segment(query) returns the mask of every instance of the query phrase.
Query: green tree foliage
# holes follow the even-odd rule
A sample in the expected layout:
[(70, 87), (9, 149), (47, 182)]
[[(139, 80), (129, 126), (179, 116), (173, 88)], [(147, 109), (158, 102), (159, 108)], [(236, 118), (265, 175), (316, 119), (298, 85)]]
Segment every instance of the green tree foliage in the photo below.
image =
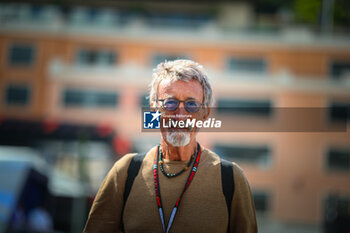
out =
[(350, 1), (348, 0), (335, 0), (334, 11), (334, 24), (337, 26), (344, 26), (348, 28), (346, 29), (350, 29)]
[[(297, 22), (312, 25), (318, 25), (320, 21), (322, 12), (322, 0), (295, 0), (294, 5), (294, 10), (295, 18)], [(344, 27), (350, 29), (350, 0), (334, 0), (333, 15), (333, 22), (334, 26)]]
[(313, 25), (317, 25), (319, 22), (320, 17), (322, 9), (322, 1), (320, 0), (295, 0), (294, 9), (295, 14), (295, 18), (297, 22), (309, 24)]

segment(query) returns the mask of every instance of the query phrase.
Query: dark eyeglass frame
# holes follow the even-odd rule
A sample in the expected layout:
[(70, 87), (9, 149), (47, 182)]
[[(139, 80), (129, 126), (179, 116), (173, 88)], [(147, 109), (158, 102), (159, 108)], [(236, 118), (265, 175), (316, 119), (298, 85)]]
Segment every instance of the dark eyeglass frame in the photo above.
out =
[[(177, 98), (169, 97), (170, 98), (162, 99), (156, 99), (156, 101), (158, 101), (162, 102), (162, 106), (165, 110), (169, 111), (173, 111), (177, 110), (181, 102), (185, 103), (184, 104), (184, 106), (187, 112), (192, 113), (196, 113), (202, 108), (200, 107), (205, 105), (204, 104), (192, 99), (184, 100), (178, 100)], [(171, 110), (167, 109), (164, 104), (166, 100), (172, 100), (177, 102), (176, 107), (175, 109)], [(199, 105), (198, 110), (194, 111), (191, 111), (190, 109), (186, 104), (190, 102), (194, 102)]]

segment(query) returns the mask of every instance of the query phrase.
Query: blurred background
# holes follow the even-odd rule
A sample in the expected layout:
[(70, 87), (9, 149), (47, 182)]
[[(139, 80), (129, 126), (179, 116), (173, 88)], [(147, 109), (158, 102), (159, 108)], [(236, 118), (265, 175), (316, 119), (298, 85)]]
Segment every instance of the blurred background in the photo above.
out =
[[(350, 0), (263, 0), (214, 2), (144, 1), (100, 1), (28, 0), (28, 1), (0, 1), (0, 233), (25, 232), (45, 227), (52, 232), (76, 233), (82, 230), (94, 197), (102, 180), (114, 162), (126, 153), (146, 151), (159, 142), (159, 133), (142, 132), (141, 106), (148, 106), (147, 94), (153, 68), (162, 61), (180, 58), (194, 59), (205, 67), (209, 75), (218, 107), (257, 106), (263, 111), (224, 112), (226, 117), (242, 114), (246, 124), (258, 126), (264, 125), (275, 119), (274, 108), (325, 108), (322, 123), (326, 125), (347, 124), (347, 130), (340, 132), (245, 132), (203, 133), (199, 135), (199, 142), (227, 159), (237, 162), (244, 170), (252, 188), (260, 232), (265, 233), (286, 232), (325, 233), (350, 233), (350, 151), (349, 114), (344, 114), (350, 107)], [(240, 124), (239, 120), (231, 124)]]

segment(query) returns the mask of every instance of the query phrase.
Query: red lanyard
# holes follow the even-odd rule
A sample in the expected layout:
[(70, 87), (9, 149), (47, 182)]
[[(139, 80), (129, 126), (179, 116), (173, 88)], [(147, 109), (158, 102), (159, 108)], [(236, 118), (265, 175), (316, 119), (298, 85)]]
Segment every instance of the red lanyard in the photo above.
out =
[(166, 229), (165, 228), (164, 214), (162, 204), (160, 193), (160, 187), (158, 173), (158, 168), (159, 154), (160, 146), (158, 146), (158, 148), (154, 158), (153, 169), (154, 177), (154, 181), (156, 197), (159, 213), (161, 219), (163, 230), (163, 232), (167, 233), (169, 232), (172, 225), (182, 198), (185, 192), (188, 188), (192, 181), (197, 170), (198, 165), (200, 160), (201, 153), (201, 149), (199, 144), (197, 142), (197, 150), (198, 152), (195, 159), (193, 166), (183, 190), (177, 201), (174, 206)]

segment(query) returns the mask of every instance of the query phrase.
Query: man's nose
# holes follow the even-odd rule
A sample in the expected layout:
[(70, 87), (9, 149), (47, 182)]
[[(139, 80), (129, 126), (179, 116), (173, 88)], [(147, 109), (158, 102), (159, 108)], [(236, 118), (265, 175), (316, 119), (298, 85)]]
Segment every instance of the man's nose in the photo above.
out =
[[(185, 108), (185, 104), (184, 102), (180, 102), (178, 107), (177, 110), (177, 114), (182, 115), (188, 115), (188, 113)], [(185, 118), (187, 117), (182, 117)]]

